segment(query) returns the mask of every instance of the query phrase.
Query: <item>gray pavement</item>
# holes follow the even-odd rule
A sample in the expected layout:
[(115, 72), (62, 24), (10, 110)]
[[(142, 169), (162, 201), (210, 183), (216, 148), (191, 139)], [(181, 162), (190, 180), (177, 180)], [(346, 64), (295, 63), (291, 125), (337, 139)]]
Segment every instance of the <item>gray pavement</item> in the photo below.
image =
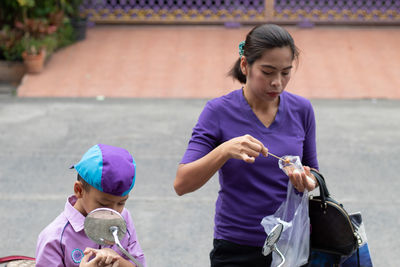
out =
[[(200, 267), (209, 266), (208, 254), (212, 245), (214, 204), (219, 186), (215, 177), (199, 191), (180, 197), (175, 195), (172, 185), (178, 163), (184, 151), (192, 129), (206, 100), (176, 99), (107, 99), (103, 102), (92, 99), (20, 99), (0, 94), (0, 241), (0, 256), (20, 254), (34, 257), (37, 234), (62, 211), (67, 196), (72, 193), (75, 173), (67, 168), (79, 160), (82, 154), (93, 144), (102, 143), (124, 147), (134, 155), (138, 165), (137, 183), (127, 204), (132, 214), (149, 266), (183, 266)], [(374, 265), (389, 267), (399, 266), (399, 199), (398, 194), (400, 182), (397, 167), (400, 150), (400, 101), (382, 100), (313, 100), (317, 123), (317, 142), (321, 172), (325, 174), (329, 188), (334, 197), (341, 201), (349, 212), (362, 211)]]

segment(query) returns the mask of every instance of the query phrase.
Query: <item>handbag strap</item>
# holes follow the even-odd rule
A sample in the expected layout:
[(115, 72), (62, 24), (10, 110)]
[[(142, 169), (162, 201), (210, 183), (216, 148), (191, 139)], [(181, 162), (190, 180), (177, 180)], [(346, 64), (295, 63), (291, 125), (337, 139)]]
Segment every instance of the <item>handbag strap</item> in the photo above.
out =
[(323, 203), (325, 202), (326, 198), (330, 197), (330, 194), (328, 190), (326, 185), (325, 180), (322, 174), (315, 170), (311, 169), (311, 172), (315, 177), (316, 178), (319, 185), (319, 188), (321, 200)]

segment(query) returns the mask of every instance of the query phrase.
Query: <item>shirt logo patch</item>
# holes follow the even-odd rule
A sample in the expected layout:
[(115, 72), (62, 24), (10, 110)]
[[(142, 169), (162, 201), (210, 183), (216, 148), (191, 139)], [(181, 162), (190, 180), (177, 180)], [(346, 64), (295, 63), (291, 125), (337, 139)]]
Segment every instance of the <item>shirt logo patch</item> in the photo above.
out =
[(84, 256), (84, 254), (82, 250), (80, 249), (74, 249), (71, 254), (72, 260), (76, 263), (80, 263), (82, 259)]

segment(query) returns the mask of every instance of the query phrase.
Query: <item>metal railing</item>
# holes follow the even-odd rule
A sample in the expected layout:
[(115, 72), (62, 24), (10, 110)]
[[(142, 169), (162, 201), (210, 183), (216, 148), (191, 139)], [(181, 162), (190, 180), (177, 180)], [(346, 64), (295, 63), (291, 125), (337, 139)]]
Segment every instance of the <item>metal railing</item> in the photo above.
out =
[(400, 24), (400, 0), (85, 0), (81, 11), (88, 15), (90, 20), (96, 23), (181, 23), (185, 24), (190, 23), (244, 23), (280, 22), (285, 23), (297, 23), (306, 22), (326, 24), (332, 23), (347, 24), (355, 23), (392, 24)]

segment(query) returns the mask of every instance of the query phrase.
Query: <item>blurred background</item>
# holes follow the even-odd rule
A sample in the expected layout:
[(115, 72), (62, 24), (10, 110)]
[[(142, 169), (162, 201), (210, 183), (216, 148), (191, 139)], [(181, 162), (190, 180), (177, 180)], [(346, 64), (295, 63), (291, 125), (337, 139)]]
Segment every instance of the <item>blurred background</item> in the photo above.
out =
[(293, 36), (300, 51), (300, 61), (286, 90), (311, 99), (317, 119), (317, 144), (320, 165), (332, 194), (350, 212), (362, 211), (374, 266), (398, 266), (399, 232), (397, 160), (400, 153), (400, 26), (400, 1), (393, 0), (124, 0), (0, 0), (0, 227), (0, 256), (15, 255), (35, 256), (37, 234), (62, 211), (67, 196), (72, 194), (76, 174), (67, 168), (79, 159), (88, 148), (99, 142), (124, 147), (134, 155), (138, 165), (138, 181), (126, 206), (131, 211), (149, 266), (187, 266), (200, 267), (209, 265), (208, 254), (212, 247), (214, 205), (219, 187), (218, 178), (214, 177), (200, 190), (182, 197), (176, 196), (172, 186), (177, 166), (184, 152), (193, 127), (205, 103), (210, 99), (240, 88), (240, 84), (227, 77), (227, 73), (238, 56), (238, 46), (252, 27), (262, 23), (275, 23), (285, 27)]
[(392, 0), (181, 0), (2, 0), (0, 6), (0, 91), (26, 97), (93, 97), (100, 96), (113, 97), (200, 98), (215, 97), (241, 86), (225, 76), (229, 69), (238, 56), (238, 45), (254, 25), (265, 23), (275, 23), (286, 27), (293, 36), (301, 52), (300, 63), (288, 90), (312, 98), (399, 98), (399, 60), (398, 45), (400, 41), (399, 27), (400, 21), (400, 1)]

